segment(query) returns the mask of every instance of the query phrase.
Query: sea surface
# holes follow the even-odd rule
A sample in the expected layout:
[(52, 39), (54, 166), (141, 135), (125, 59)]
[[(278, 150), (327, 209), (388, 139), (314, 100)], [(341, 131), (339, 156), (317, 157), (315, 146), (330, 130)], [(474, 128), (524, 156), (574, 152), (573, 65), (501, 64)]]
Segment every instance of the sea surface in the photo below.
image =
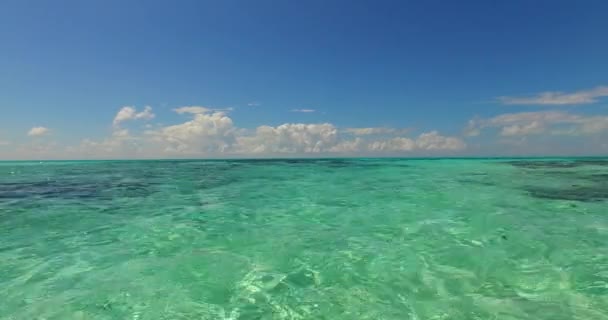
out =
[(118, 319), (122, 320), (183, 319), (324, 319), (328, 320), (351, 319), (548, 319), (608, 319), (608, 159), (591, 158), (583, 159), (321, 159), (317, 160), (143, 161), (0, 162), (0, 320)]

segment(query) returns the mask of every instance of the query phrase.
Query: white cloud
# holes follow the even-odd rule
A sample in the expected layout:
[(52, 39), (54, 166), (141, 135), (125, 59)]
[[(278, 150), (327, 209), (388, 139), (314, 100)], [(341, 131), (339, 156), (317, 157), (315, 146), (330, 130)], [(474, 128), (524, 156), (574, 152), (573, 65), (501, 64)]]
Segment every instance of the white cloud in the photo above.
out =
[(501, 136), (517, 136), (535, 134), (542, 133), (545, 129), (543, 124), (539, 121), (534, 121), (524, 124), (515, 124), (503, 127), (501, 131)]
[(111, 136), (100, 141), (97, 141), (89, 139), (84, 139), (79, 146), (67, 149), (70, 153), (84, 155), (87, 157), (101, 158), (124, 157), (137, 155), (141, 148), (141, 138), (131, 136), (127, 129), (118, 129), (113, 131)]
[(34, 127), (29, 130), (27, 134), (29, 136), (35, 137), (47, 135), (50, 131), (48, 128), (40, 126), (36, 127)]
[(81, 147), (89, 155), (94, 154), (92, 149), (98, 149), (98, 155), (112, 155), (118, 153), (126, 154), (128, 148), (131, 154), (137, 153), (141, 156), (161, 157), (166, 156), (198, 156), (202, 157), (267, 155), (346, 154), (352, 155), (396, 153), (456, 151), (463, 150), (466, 146), (462, 140), (454, 137), (445, 137), (434, 131), (424, 133), (414, 139), (394, 135), (402, 130), (388, 128), (370, 131), (390, 135), (382, 139), (371, 140), (366, 138), (375, 136), (366, 134), (353, 137), (352, 130), (340, 130), (331, 123), (308, 124), (302, 123), (286, 123), (275, 127), (263, 125), (252, 131), (235, 127), (231, 119), (224, 112), (213, 112), (211, 113), (191, 113), (193, 118), (183, 123), (145, 131), (143, 136), (135, 137), (130, 135), (127, 130), (115, 130), (112, 137), (99, 142), (85, 140)]
[(393, 128), (381, 127), (370, 127), (366, 128), (347, 128), (343, 130), (346, 134), (347, 133), (358, 136), (372, 135), (391, 134), (399, 132), (404, 134), (407, 130), (408, 129), (403, 129), (401, 130)]
[(250, 136), (239, 137), (238, 143), (237, 153), (267, 153), (271, 154), (278, 153), (314, 153), (327, 152), (338, 143), (338, 131), (336, 127), (328, 123), (323, 124), (284, 124), (276, 127), (266, 126), (262, 126), (258, 127), (254, 135)]
[(139, 112), (134, 107), (124, 107), (116, 115), (110, 136), (100, 139), (83, 139), (79, 145), (60, 147), (48, 144), (43, 145), (44, 140), (36, 140), (39, 144), (23, 149), (21, 153), (7, 154), (7, 157), (60, 158), (152, 158), (175, 157), (237, 157), (282, 155), (303, 156), (308, 155), (329, 156), (333, 154), (352, 155), (412, 154), (434, 152), (450, 152), (462, 150), (466, 147), (463, 141), (455, 137), (445, 137), (434, 131), (424, 133), (416, 137), (405, 137), (405, 129), (386, 128), (339, 128), (330, 123), (287, 123), (275, 126), (262, 125), (252, 130), (237, 127), (226, 113), (205, 107), (189, 106), (174, 109), (176, 113), (187, 115), (188, 119), (183, 122), (171, 125), (154, 124), (131, 131), (119, 125), (124, 121), (139, 119), (152, 119), (151, 107)]
[(478, 119), (472, 119), (468, 121), (467, 125), (464, 130), (464, 136), (468, 137), (472, 137), (479, 136), (481, 132), (480, 131), (480, 120)]
[(369, 151), (458, 151), (466, 149), (466, 143), (459, 138), (440, 135), (437, 131), (432, 131), (420, 134), (417, 138), (395, 137), (390, 139), (375, 141), (371, 142), (367, 147)]
[(112, 137), (120, 139), (122, 139), (130, 137), (130, 135), (128, 129), (116, 129), (118, 130), (114, 130), (112, 134)]
[(416, 142), (410, 138), (400, 137), (396, 137), (391, 139), (371, 142), (367, 147), (370, 151), (392, 151), (390, 152), (397, 151), (413, 151), (416, 147)]
[(118, 126), (122, 122), (130, 120), (139, 120), (137, 119), (150, 120), (156, 116), (152, 113), (152, 109), (150, 106), (146, 106), (143, 111), (138, 113), (135, 107), (129, 106), (125, 106), (120, 109), (116, 115), (113, 121), (114, 126)]
[[(261, 126), (252, 132), (235, 127), (232, 121), (225, 113), (219, 112), (209, 113), (209, 109), (187, 107), (187, 109), (177, 108), (176, 112), (193, 114), (193, 119), (184, 123), (153, 130), (146, 131), (146, 135), (158, 144), (164, 152), (182, 154), (199, 154), (203, 155), (220, 154), (245, 155), (250, 154), (293, 154), (347, 152), (360, 152), (370, 150), (369, 143), (359, 139), (350, 140), (340, 135), (340, 131), (332, 124), (326, 123), (316, 124), (288, 123), (277, 126)], [(371, 129), (371, 133), (383, 133), (388, 134), (400, 131), (396, 129), (386, 128)], [(388, 148), (384, 150), (406, 150), (398, 147)], [(382, 151), (379, 146), (373, 151)], [(364, 132), (348, 130), (344, 132)], [(396, 143), (400, 140), (395, 140), (392, 144)]]
[(151, 137), (154, 141), (159, 143), (163, 146), (163, 150), (170, 153), (181, 153), (198, 154), (223, 153), (233, 144), (237, 130), (233, 125), (232, 120), (222, 112), (207, 113), (194, 113), (193, 119), (180, 124), (164, 127), (157, 130), (146, 131), (147, 136)]
[(350, 154), (360, 152), (363, 150), (367, 150), (368, 146), (364, 140), (359, 137), (354, 138), (356, 139), (350, 140), (346, 140), (339, 142), (335, 145), (331, 147), (328, 151), (334, 153)]
[(247, 104), (248, 106), (253, 107), (261, 106), (261, 103), (255, 102), (251, 102)]
[(187, 113), (194, 114), (199, 114), (206, 113), (210, 111), (212, 111), (208, 108), (199, 106), (183, 106), (185, 107), (181, 107), (173, 109), (176, 113), (181, 114)]
[(9, 141), (4, 140), (0, 140), (0, 146), (7, 146), (11, 144)]
[(133, 119), (136, 113), (136, 112), (135, 108), (126, 106), (119, 110), (114, 119), (113, 122), (114, 125), (118, 125), (120, 122), (128, 120)]
[(176, 113), (181, 114), (199, 114), (213, 112), (222, 111), (220, 112), (228, 111), (232, 111), (235, 109), (231, 107), (223, 108), (210, 108), (199, 106), (183, 106), (185, 107), (181, 107), (173, 109)]
[(452, 150), (450, 151), (462, 150), (466, 148), (465, 142), (458, 138), (452, 137), (448, 137), (440, 135), (437, 131), (430, 131), (432, 132), (422, 133), (416, 140), (416, 146), (421, 149), (426, 150), (432, 151), (445, 150)]
[(121, 128), (120, 124), (125, 121), (136, 120), (150, 120), (156, 117), (150, 106), (145, 106), (143, 111), (137, 112), (137, 108), (130, 106), (123, 106), (117, 113), (113, 121), (113, 125), (112, 132), (110, 136), (101, 140), (83, 139), (80, 145), (67, 147), (67, 152), (75, 157), (82, 156), (89, 158), (113, 158), (136, 157), (144, 148), (145, 141), (141, 137), (131, 135), (128, 129)]
[[(436, 131), (424, 133), (415, 139), (398, 136), (394, 136), (378, 140), (368, 140), (358, 136), (352, 139), (352, 135), (341, 135), (340, 132), (350, 133), (354, 130), (339, 130), (331, 123), (321, 124), (284, 124), (276, 127), (264, 126), (258, 127), (254, 135), (238, 137), (238, 152), (244, 154), (250, 153), (277, 154), (286, 153), (295, 154), (318, 153), (339, 153), (343, 154), (362, 153), (372, 153), (426, 151), (456, 151), (466, 149), (466, 144), (461, 139), (442, 136)], [(383, 134), (400, 132), (396, 129), (385, 128), (377, 131)], [(364, 130), (362, 136), (368, 136), (369, 131), (376, 133), (375, 130)]]
[(146, 106), (142, 112), (138, 113), (135, 115), (135, 119), (139, 119), (150, 120), (154, 118), (155, 116), (156, 115), (152, 113), (152, 109), (150, 106)]
[(592, 89), (579, 91), (571, 93), (557, 92), (542, 92), (537, 95), (528, 97), (520, 97), (502, 96), (497, 99), (504, 104), (511, 105), (572, 105), (596, 103), (600, 97), (604, 97), (608, 96), (608, 86), (600, 86)]
[(465, 129), (465, 134), (472, 136), (478, 135), (483, 130), (489, 128), (496, 128), (500, 130), (500, 135), (505, 136), (519, 136), (544, 134), (551, 135), (588, 135), (597, 134), (608, 130), (608, 116), (590, 116), (573, 114), (559, 111), (542, 111), (540, 112), (527, 112), (503, 114), (489, 119), (473, 119), (469, 121), (468, 125)]
[(314, 109), (293, 109), (289, 111), (292, 111), (290, 112), (306, 113), (312, 113), (317, 111)]

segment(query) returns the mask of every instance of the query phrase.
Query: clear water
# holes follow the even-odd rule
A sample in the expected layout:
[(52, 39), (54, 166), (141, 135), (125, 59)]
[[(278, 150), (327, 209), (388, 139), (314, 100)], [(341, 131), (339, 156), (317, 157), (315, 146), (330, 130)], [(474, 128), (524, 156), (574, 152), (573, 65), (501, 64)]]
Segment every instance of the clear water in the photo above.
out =
[(341, 159), (333, 160), (54, 162), (1, 162), (0, 170), (0, 319), (349, 319), (608, 319), (608, 160), (449, 160)]

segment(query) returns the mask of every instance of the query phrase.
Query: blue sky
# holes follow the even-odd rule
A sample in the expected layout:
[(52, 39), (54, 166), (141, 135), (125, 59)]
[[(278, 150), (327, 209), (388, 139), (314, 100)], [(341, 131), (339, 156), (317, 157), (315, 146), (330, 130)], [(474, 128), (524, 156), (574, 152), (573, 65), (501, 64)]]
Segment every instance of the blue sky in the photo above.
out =
[[(0, 1), (0, 159), (27, 158), (87, 158), (348, 155), (437, 155), (608, 154), (608, 40), (608, 1), (264, 1)], [(115, 121), (121, 109), (124, 120)]]

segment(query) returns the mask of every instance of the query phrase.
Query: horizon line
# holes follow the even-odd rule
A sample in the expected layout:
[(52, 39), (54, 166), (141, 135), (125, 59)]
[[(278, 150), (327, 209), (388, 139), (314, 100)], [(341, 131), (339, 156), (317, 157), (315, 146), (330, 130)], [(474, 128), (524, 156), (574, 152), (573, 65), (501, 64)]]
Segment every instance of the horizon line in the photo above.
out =
[(408, 157), (398, 156), (354, 157), (262, 157), (240, 158), (141, 158), (91, 159), (0, 159), (0, 162), (70, 162), (121, 161), (213, 161), (240, 161), (263, 160), (339, 160), (343, 159), (362, 160), (366, 159), (369, 160), (385, 159), (400, 160), (484, 160), (519, 159), (577, 159), (608, 158), (608, 155), (582, 155), (578, 156), (550, 155), (545, 155), (541, 156), (451, 156), (424, 156)]

